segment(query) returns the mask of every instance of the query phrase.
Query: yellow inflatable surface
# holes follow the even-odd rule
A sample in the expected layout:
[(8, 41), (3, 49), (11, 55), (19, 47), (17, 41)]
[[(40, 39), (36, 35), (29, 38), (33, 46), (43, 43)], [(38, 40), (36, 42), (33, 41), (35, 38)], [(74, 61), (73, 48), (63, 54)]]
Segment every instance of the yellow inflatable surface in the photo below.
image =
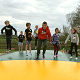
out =
[(0, 61), (0, 80), (80, 80), (80, 63), (73, 62), (59, 61), (42, 60), (37, 61), (33, 60), (14, 60), (10, 61)]

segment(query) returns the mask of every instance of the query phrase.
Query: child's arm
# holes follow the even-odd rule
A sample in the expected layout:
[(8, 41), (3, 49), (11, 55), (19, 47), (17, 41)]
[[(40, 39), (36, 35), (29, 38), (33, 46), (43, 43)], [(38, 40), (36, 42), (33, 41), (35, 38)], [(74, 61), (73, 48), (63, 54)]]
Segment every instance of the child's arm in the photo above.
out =
[(3, 34), (3, 30), (6, 28), (4, 26), (1, 30), (2, 35)]
[(17, 31), (12, 25), (12, 29), (15, 31), (15, 35), (17, 35)]
[(49, 40), (50, 45), (51, 43), (51, 35), (50, 28), (48, 34)]
[(19, 39), (18, 37), (18, 41), (19, 43)]
[(24, 35), (26, 42), (27, 40), (26, 35), (26, 31), (24, 34)]
[(70, 33), (67, 38), (68, 39), (66, 39), (64, 44), (66, 44), (69, 39), (71, 35)]
[(77, 33), (77, 45), (79, 45), (79, 37)]
[(35, 39), (34, 34), (33, 36), (31, 32), (32, 37)]

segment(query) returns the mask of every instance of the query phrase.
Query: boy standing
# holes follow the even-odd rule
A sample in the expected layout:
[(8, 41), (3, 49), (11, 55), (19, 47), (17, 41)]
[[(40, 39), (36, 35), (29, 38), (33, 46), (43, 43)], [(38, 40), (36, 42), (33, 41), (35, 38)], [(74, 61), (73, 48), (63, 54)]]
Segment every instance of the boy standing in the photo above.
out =
[(36, 60), (38, 60), (39, 56), (42, 43), (42, 41), (44, 46), (43, 49), (43, 59), (46, 57), (44, 56), (47, 46), (47, 35), (49, 38), (49, 42), (51, 45), (51, 35), (49, 27), (47, 26), (47, 22), (43, 22), (42, 25), (42, 26), (43, 27), (39, 28), (38, 33), (38, 43), (37, 56)]
[(21, 52), (23, 49), (23, 39), (25, 38), (23, 34), (23, 31), (19, 32), (21, 33), (18, 37), (18, 41), (19, 51), (20, 53), (20, 46), (21, 48)]
[[(12, 30), (16, 31), (15, 32), (16, 37), (17, 36), (17, 32), (15, 28), (14, 27), (10, 25), (10, 22), (6, 20), (5, 22), (4, 22), (6, 26), (2, 28), (1, 32), (3, 35), (3, 30), (5, 30), (6, 39), (7, 45), (7, 51), (5, 52), (10, 52), (11, 50), (11, 46), (12, 34)], [(9, 48), (10, 45), (10, 50)], [(8, 45), (9, 45), (9, 46), (8, 47)]]
[(29, 46), (30, 52), (29, 52), (32, 56), (31, 51), (31, 45), (32, 37), (30, 36), (33, 36), (35, 38), (32, 34), (32, 29), (30, 29), (31, 25), (31, 23), (26, 23), (26, 25), (27, 29), (26, 29), (24, 34), (26, 42), (26, 56), (28, 56), (27, 52), (28, 44)]
[(35, 28), (34, 33), (36, 39), (35, 40), (35, 50), (37, 48), (37, 44), (38, 36), (38, 25), (35, 26), (36, 30)]

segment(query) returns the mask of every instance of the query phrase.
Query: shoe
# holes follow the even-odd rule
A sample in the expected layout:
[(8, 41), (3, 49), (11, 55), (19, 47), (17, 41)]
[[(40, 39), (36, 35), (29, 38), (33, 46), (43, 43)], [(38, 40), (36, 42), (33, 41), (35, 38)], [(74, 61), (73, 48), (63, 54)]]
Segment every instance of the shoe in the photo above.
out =
[(43, 59), (45, 59), (44, 53), (43, 55)]
[(37, 49), (37, 46), (35, 46), (35, 49)]
[(77, 60), (79, 58), (76, 57), (75, 59)]
[(5, 51), (8, 52), (8, 51), (9, 50)]
[(56, 57), (59, 57), (57, 54)]
[(29, 52), (31, 56), (32, 56), (31, 52)]
[(42, 58), (45, 59), (45, 57)]
[(73, 56), (69, 57), (72, 58), (72, 57)]
[(8, 50), (9, 53), (11, 50)]
[(27, 52), (26, 55), (27, 56), (28, 56)]
[(35, 59), (38, 60), (38, 57)]
[(56, 55), (53, 56), (56, 57)]

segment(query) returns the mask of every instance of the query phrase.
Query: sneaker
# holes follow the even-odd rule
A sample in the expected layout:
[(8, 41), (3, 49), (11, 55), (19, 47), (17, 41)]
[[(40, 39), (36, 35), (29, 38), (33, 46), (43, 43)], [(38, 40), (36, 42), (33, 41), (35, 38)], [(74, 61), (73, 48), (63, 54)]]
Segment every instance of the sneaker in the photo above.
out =
[(42, 58), (45, 59), (45, 57)]
[(8, 50), (9, 53), (11, 50)]
[(72, 58), (72, 57), (73, 56), (69, 57)]
[(8, 51), (9, 50), (5, 51), (8, 52)]
[(26, 55), (27, 56), (28, 56), (27, 52)]
[(29, 52), (31, 55), (32, 56), (31, 52)]
[(43, 55), (43, 59), (45, 59), (44, 53)]
[(56, 57), (56, 55), (53, 56)]
[(56, 57), (59, 57), (57, 54)]
[(79, 58), (76, 57), (75, 59), (77, 60)]
[(35, 49), (37, 49), (37, 46), (35, 46)]
[(38, 57), (35, 59), (38, 60)]

